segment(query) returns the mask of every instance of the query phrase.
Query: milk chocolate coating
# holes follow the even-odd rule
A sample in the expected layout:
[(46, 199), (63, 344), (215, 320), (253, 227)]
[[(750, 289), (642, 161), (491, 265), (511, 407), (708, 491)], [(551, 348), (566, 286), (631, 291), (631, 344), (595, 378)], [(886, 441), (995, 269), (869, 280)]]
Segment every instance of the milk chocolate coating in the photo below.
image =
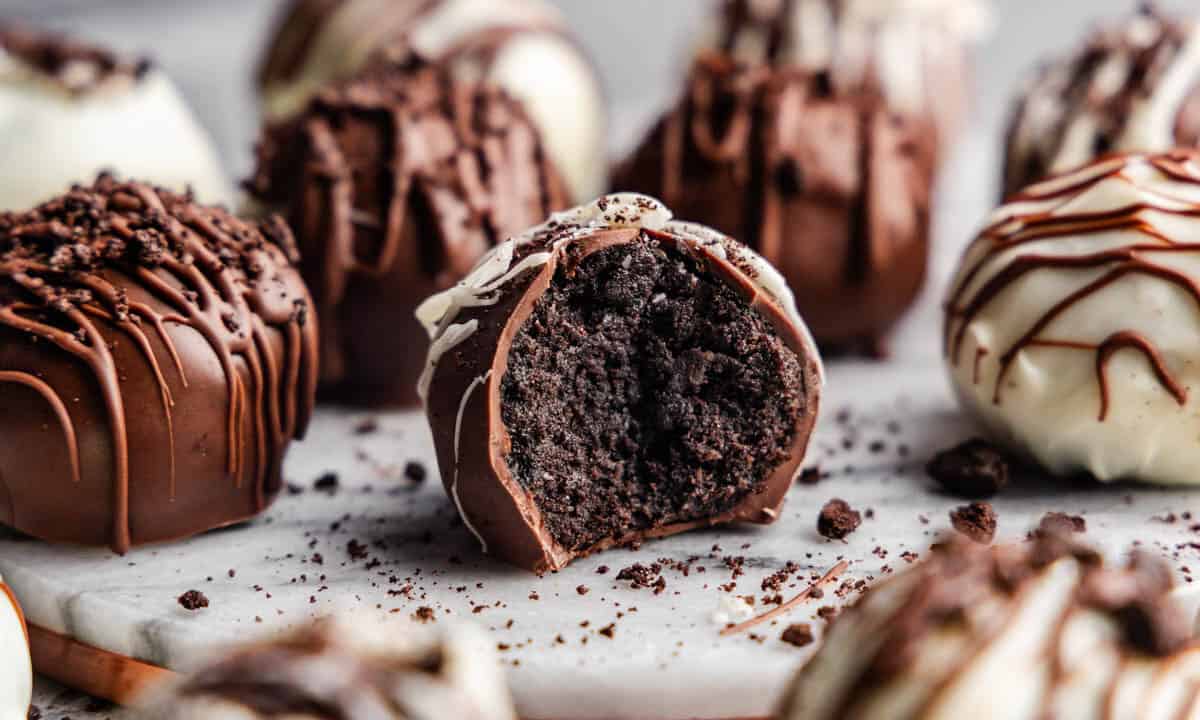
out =
[(102, 176), (92, 187), (79, 187), (31, 211), (0, 214), (0, 408), (0, 523), (46, 541), (109, 546), (120, 554), (140, 544), (176, 539), (250, 518), (266, 508), (281, 488), (281, 461), (291, 438), (302, 436), (312, 411), (316, 380), (317, 328), (306, 289), (291, 262), (297, 257), (291, 233), (279, 217), (255, 225), (164, 190)]
[[(469, 527), (491, 555), (539, 573), (564, 567), (574, 558), (613, 547), (702, 527), (733, 522), (770, 523), (776, 520), (805, 452), (817, 414), (821, 381), (820, 361), (806, 331), (785, 302), (765, 289), (759, 276), (761, 259), (748, 260), (743, 247), (717, 235), (686, 234), (699, 227), (674, 222), (661, 229), (629, 226), (576, 226), (554, 220), (518, 240), (509, 271), (487, 285), (481, 302), (462, 302), (451, 325), (444, 320), (431, 354), (427, 409), (444, 485)], [(505, 420), (505, 381), (515, 343), (553, 286), (568, 280), (594, 254), (636, 244), (674, 249), (691, 258), (705, 275), (733, 290), (739, 300), (752, 308), (797, 360), (788, 379), (799, 392), (786, 446), (751, 490), (738, 496), (737, 502), (716, 513), (694, 512), (685, 519), (662, 523), (653, 518), (619, 534), (607, 536), (585, 547), (569, 547), (556, 539), (544, 507), (510, 465), (515, 441)], [(613, 507), (607, 511), (616, 517), (650, 511), (645, 508)], [(466, 332), (445, 347), (453, 329)], [(581, 422), (579, 417), (555, 420), (567, 426)], [(648, 423), (654, 420), (635, 416), (630, 423)], [(531, 338), (548, 331), (539, 324)], [(556, 351), (571, 355), (571, 348)]]
[[(656, 195), (680, 214), (739, 238), (781, 270), (795, 294), (797, 305), (824, 349), (879, 349), (888, 332), (916, 298), (925, 280), (929, 242), (931, 189), (938, 161), (961, 121), (965, 68), (962, 51), (898, 56), (868, 29), (862, 29), (862, 58), (852, 62), (832, 38), (832, 55), (818, 64), (801, 65), (788, 48), (801, 42), (793, 37), (795, 2), (780, 2), (762, 17), (750, 2), (727, 2), (715, 44), (695, 58), (679, 103), (656, 124), (642, 144), (615, 174), (614, 189)], [(889, 64), (914, 66), (909, 82), (889, 85), (880, 67)], [(848, 14), (817, 34), (832, 36), (854, 19)], [(762, 45), (761, 57), (748, 58), (744, 48)], [(815, 1), (806, 4), (839, 7), (846, 3)], [(941, 42), (958, 41), (947, 32)], [(943, 58), (941, 65), (930, 64), (934, 56)], [(890, 17), (878, 25), (888, 29)]]
[(424, 362), (428, 339), (413, 315), (416, 305), (430, 294), (453, 285), (492, 245), (566, 205), (566, 192), (556, 171), (548, 162), (541, 140), (520, 105), (494, 86), (456, 81), (445, 67), (400, 53), (382, 55), (352, 81), (325, 90), (294, 123), (266, 128), (260, 145), (258, 171), (247, 187), (261, 203), (284, 212), (296, 233), (303, 259), (301, 270), (313, 294), (322, 324), (321, 393), (331, 401), (370, 405), (416, 405), (415, 384)]

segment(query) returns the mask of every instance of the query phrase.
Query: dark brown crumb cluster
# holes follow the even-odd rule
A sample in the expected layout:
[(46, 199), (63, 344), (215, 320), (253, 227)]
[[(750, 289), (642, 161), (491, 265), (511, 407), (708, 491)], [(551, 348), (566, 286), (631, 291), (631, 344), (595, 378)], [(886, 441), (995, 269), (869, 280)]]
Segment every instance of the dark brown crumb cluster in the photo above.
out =
[(835, 540), (842, 540), (858, 529), (862, 521), (862, 516), (860, 512), (854, 510), (843, 500), (834, 498), (825, 504), (818, 517), (817, 528), (819, 533), (824, 537)]
[(785, 629), (781, 636), (781, 640), (786, 643), (799, 647), (805, 647), (812, 644), (815, 639), (811, 625), (807, 623), (797, 623), (791, 625)]
[(990, 503), (982, 502), (976, 502), (957, 508), (950, 513), (950, 518), (953, 528), (958, 532), (977, 543), (984, 544), (990, 544), (994, 539), (998, 521), (995, 510)]
[(985, 499), (995, 496), (1009, 484), (1010, 472), (1010, 463), (1006, 455), (990, 443), (979, 439), (973, 439), (965, 443), (935, 456), (927, 466), (927, 472), (945, 491), (957, 496), (972, 499)]
[(1033, 536), (1040, 537), (1050, 535), (1063, 535), (1073, 533), (1087, 533), (1087, 522), (1082, 516), (1074, 516), (1060, 512), (1049, 512), (1044, 515), (1040, 521), (1037, 529), (1033, 532)]
[(656, 594), (660, 594), (666, 589), (666, 579), (661, 575), (662, 565), (656, 562), (649, 565), (638, 563), (622, 569), (618, 572), (616, 579), (622, 581), (629, 581), (632, 589), (652, 588)]
[(189, 590), (182, 594), (178, 599), (178, 604), (185, 609), (189, 611), (195, 611), (209, 606), (209, 600), (202, 592), (195, 590)]
[(585, 550), (598, 542), (669, 525), (707, 519), (729, 511), (757, 491), (788, 455), (804, 407), (805, 387), (800, 361), (754, 308), (695, 259), (648, 236), (634, 242), (593, 253), (574, 266), (566, 262), (514, 340), (502, 386), (502, 415), (513, 442), (506, 460), (516, 479), (535, 497), (553, 539), (571, 550)]

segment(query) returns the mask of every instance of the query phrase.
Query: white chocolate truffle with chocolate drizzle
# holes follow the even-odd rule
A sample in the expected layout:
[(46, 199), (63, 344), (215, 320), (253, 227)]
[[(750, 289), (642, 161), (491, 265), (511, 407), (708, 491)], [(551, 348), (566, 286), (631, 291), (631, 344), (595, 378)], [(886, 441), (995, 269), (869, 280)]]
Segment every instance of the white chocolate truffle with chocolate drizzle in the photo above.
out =
[(1006, 197), (1049, 175), (1074, 170), (1101, 156), (1121, 152), (1165, 152), (1178, 147), (1193, 147), (1200, 144), (1200, 33), (1195, 19), (1170, 14), (1147, 1), (1133, 17), (1095, 31), (1075, 55), (1044, 64), (1024, 92), (1008, 130), (1004, 183)]
[(517, 720), (493, 642), (481, 631), (469, 625), (442, 623), (419, 624), (406, 618), (368, 619), (360, 615), (325, 619), (274, 639), (241, 647), (170, 686), (152, 691), (142, 704), (145, 718), (161, 720), (249, 720), (286, 717), (292, 720)]
[(26, 720), (32, 694), (32, 669), (26, 629), (22, 613), (15, 597), (0, 577), (0, 720)]
[(606, 110), (597, 72), (568, 33), (561, 12), (543, 0), (293, 0), (285, 11), (259, 74), (259, 82), (267, 122), (277, 123), (298, 115), (324, 86), (356, 75), (376, 51), (400, 41), (429, 60), (449, 62), (462, 81), (495, 83), (520, 100), (541, 133), (551, 159), (568, 184), (576, 201), (594, 197), (604, 190), (607, 181)]
[(1200, 717), (1200, 651), (1191, 640), (1189, 618), (1170, 600), (1171, 570), (1159, 559), (1136, 554), (1127, 567), (1106, 567), (1098, 554), (1061, 537), (1046, 534), (1025, 545), (986, 548), (961, 538), (935, 549), (929, 559), (870, 590), (856, 605), (841, 614), (828, 632), (823, 645), (786, 692), (778, 716), (782, 720), (954, 720), (973, 717), (991, 720), (1132, 720)]
[(1165, 485), (1200, 485), (1200, 296), (1200, 154), (1188, 150), (1169, 154), (1117, 156), (1030, 187), (995, 212), (963, 257), (947, 301), (944, 343), (950, 373), (963, 406), (990, 430), (994, 438), (1028, 455), (1056, 474), (1089, 473), (1100, 481), (1132, 480)]
[(0, 210), (23, 211), (68, 190), (73, 184), (92, 181), (101, 171), (112, 171), (182, 192), (191, 187), (198, 200), (212, 205), (230, 202), (233, 188), (222, 170), (215, 148), (172, 82), (147, 61), (130, 61), (97, 47), (85, 45), (64, 37), (13, 26), (0, 26)]

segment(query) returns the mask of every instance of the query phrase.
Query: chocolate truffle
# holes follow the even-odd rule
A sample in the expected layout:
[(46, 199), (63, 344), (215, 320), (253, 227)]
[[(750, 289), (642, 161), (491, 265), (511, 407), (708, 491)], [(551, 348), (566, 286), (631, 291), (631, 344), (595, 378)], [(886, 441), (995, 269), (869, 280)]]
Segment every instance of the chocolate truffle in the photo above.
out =
[(430, 299), (418, 310), (433, 339), (421, 386), (444, 484), (467, 526), (491, 555), (538, 572), (560, 569), (577, 556), (718, 523), (775, 521), (801, 461), (817, 414), (822, 375), (819, 357), (782, 278), (766, 261), (729, 238), (699, 225), (676, 221), (662, 204), (643, 195), (615, 195), (552, 217), (550, 221), (496, 247), (459, 285)]
[(292, 436), (302, 436), (312, 410), (316, 378), (317, 331), (308, 294), (292, 263), (297, 256), (291, 234), (279, 217), (253, 225), (169, 191), (103, 176), (90, 187), (79, 187), (28, 212), (0, 214), (0, 409), (0, 523), (46, 541), (108, 546), (121, 553), (136, 545), (179, 538), (246, 519), (264, 510), (281, 489), (281, 460)]
[(211, 141), (171, 81), (147, 61), (122, 58), (103, 49), (82, 44), (70, 39), (11, 25), (0, 26), (0, 210), (21, 211), (64, 192), (77, 182), (90, 182), (101, 171), (112, 170), (182, 191), (191, 188), (203, 202), (224, 203), (232, 199), (232, 191)]
[(603, 191), (607, 179), (606, 108), (597, 73), (574, 41), (559, 10), (543, 0), (293, 0), (286, 6), (260, 73), (259, 82), (267, 121), (276, 123), (303, 113), (309, 101), (328, 85), (353, 77), (367, 64), (373, 53), (400, 41), (422, 56), (449, 66), (458, 80), (485, 81), (503, 88), (520, 101), (539, 132), (546, 149), (576, 201), (591, 199)]
[(27, 634), (21, 609), (10, 589), (0, 577), (0, 671), (0, 720), (26, 720), (31, 701), (33, 677)]
[(493, 642), (481, 631), (467, 625), (417, 624), (406, 619), (372, 620), (359, 615), (352, 618), (325, 619), (273, 639), (242, 647), (204, 666), (172, 687), (155, 689), (142, 703), (146, 720), (253, 720), (257, 718), (286, 718), (321, 720), (517, 720)]
[(258, 171), (248, 188), (261, 203), (285, 213), (296, 232), (303, 259), (301, 270), (314, 296), (322, 326), (321, 379), (323, 397), (337, 402), (374, 405), (417, 405), (415, 388), (427, 350), (427, 337), (412, 313), (427, 296), (454, 285), (491, 246), (568, 204), (565, 188), (549, 161), (537, 131), (520, 104), (495, 86), (456, 80), (445, 64), (433, 64), (401, 51), (387, 51), (351, 81), (324, 89), (297, 120), (268, 128), (260, 145)]
[(1165, 152), (1176, 148), (1200, 145), (1200, 37), (1195, 20), (1172, 16), (1148, 2), (1142, 4), (1134, 17), (1095, 31), (1073, 56), (1044, 64), (1023, 93), (1008, 131), (1003, 187), (1006, 197), (1054, 173), (1074, 170), (1102, 156), (1119, 152)]
[(932, 2), (865, 2), (861, 0), (725, 0), (717, 26), (694, 60), (681, 98), (616, 174), (615, 188), (655, 194), (681, 214), (738, 237), (781, 270), (820, 343), (827, 349), (860, 349), (882, 353), (885, 335), (916, 297), (925, 279), (928, 249), (931, 187), (938, 162), (962, 121), (965, 102), (966, 44), (984, 13), (979, 0), (936, 0)]
[(1171, 569), (1159, 558), (1139, 554), (1125, 567), (1105, 566), (1097, 554), (1060, 537), (1048, 537), (1029, 544), (989, 549), (966, 540), (951, 541), (921, 564), (872, 588), (856, 605), (841, 614), (830, 629), (821, 648), (784, 695), (779, 720), (926, 720), (979, 716), (1026, 720), (1069, 718), (1081, 720), (1193, 717), (1200, 698), (1200, 650), (1190, 642), (1190, 618), (1170, 599)]
[(994, 213), (962, 259), (947, 300), (944, 345), (950, 373), (962, 405), (988, 429), (993, 439), (1037, 460), (1050, 471), (1066, 475), (1085, 471), (1101, 481), (1131, 480), (1170, 485), (1196, 485), (1200, 480), (1195, 468), (1200, 461), (1200, 395), (1193, 391), (1200, 382), (1200, 242), (1200, 154), (1188, 150), (1169, 154), (1117, 156), (1028, 188)]

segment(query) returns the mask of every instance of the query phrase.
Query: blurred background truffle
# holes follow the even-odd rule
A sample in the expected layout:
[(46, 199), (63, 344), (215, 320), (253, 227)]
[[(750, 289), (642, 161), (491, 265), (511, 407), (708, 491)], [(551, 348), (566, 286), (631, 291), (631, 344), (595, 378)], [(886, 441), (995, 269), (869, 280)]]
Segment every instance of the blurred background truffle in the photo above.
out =
[(1191, 717), (1200, 698), (1200, 651), (1191, 641), (1191, 618), (1171, 599), (1172, 571), (1163, 559), (1137, 553), (1126, 567), (1107, 566), (1094, 550), (1044, 531), (1031, 543), (989, 549), (959, 537), (936, 549), (923, 563), (873, 587), (855, 606), (841, 613), (827, 634), (823, 645), (785, 694), (778, 716), (781, 720), (821, 720), (852, 717), (861, 720), (929, 720), (967, 717), (990, 710), (1012, 720), (1038, 720), (1049, 717), (1085, 720)]
[(603, 191), (607, 173), (606, 107), (597, 74), (570, 34), (561, 12), (543, 0), (292, 0), (285, 8), (258, 76), (267, 122), (278, 123), (301, 114), (310, 100), (327, 85), (355, 76), (378, 50), (400, 44), (431, 61), (448, 63), (457, 79), (470, 82), (484, 81), (503, 88), (520, 101), (539, 132), (547, 152), (577, 201), (589, 200)]
[(297, 235), (303, 261), (301, 267), (316, 303), (322, 325), (321, 374), (322, 397), (331, 401), (367, 405), (416, 405), (418, 381), (429, 340), (413, 312), (426, 297), (456, 283), (490, 247), (568, 204), (568, 194), (537, 129), (521, 104), (497, 86), (460, 79), (447, 64), (430, 62), (398, 47), (376, 53), (358, 75), (323, 89), (296, 119), (266, 128), (259, 149), (259, 169), (247, 188), (258, 202), (285, 214)]
[(1119, 152), (1164, 152), (1175, 148), (1200, 146), (1200, 36), (1194, 16), (1169, 12), (1156, 3), (1146, 2), (1132, 16), (1106, 24), (1094, 31), (1074, 54), (1045, 63), (1023, 92), (1009, 128), (1006, 142), (1003, 190), (1006, 197), (1051, 174), (1073, 170), (1107, 154)]
[(692, 62), (681, 100), (656, 126), (615, 177), (614, 188), (657, 195), (681, 214), (740, 238), (778, 267), (790, 283), (800, 309), (825, 349), (862, 349), (880, 355), (889, 330), (917, 296), (924, 283), (929, 250), (930, 208), (935, 171), (964, 123), (970, 92), (967, 50), (988, 16), (983, 0), (881, 3), (858, 0), (727, 0)]
[(19, 25), (0, 25), (0, 210), (24, 210), (67, 190), (74, 183), (91, 181), (100, 171), (114, 170), (180, 191), (191, 189), (204, 202), (229, 203), (233, 190), (221, 168), (214, 146), (169, 78), (147, 60), (125, 58), (104, 49)]
[(296, 720), (517, 720), (492, 639), (469, 624), (419, 624), (406, 618), (368, 619), (360, 614), (324, 619), (274, 638), (236, 648), (170, 687), (154, 689), (144, 701), (142, 717), (151, 720), (249, 720), (286, 717)]

